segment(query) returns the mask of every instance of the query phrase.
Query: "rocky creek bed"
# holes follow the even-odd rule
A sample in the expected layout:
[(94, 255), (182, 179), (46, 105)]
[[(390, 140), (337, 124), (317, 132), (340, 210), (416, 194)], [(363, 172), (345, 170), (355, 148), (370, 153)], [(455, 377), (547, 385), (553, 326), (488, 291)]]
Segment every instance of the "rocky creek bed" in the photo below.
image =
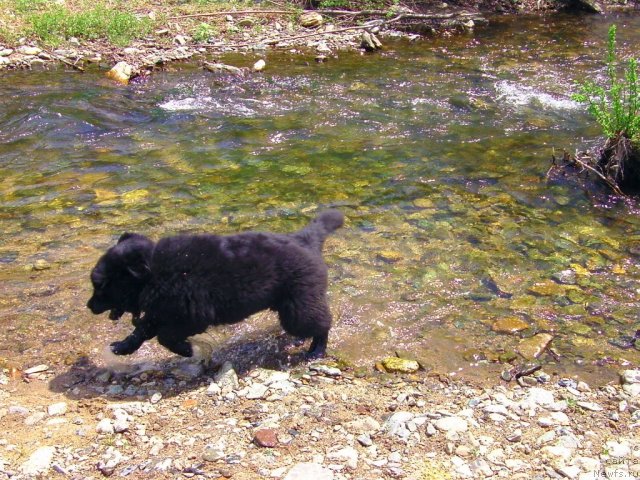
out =
[(279, 370), (253, 368), (238, 374), (229, 362), (214, 367), (195, 361), (174, 360), (161, 367), (150, 364), (125, 373), (78, 363), (74, 366), (37, 365), (23, 371), (6, 368), (0, 377), (0, 420), (4, 426), (0, 439), (0, 472), (7, 478), (135, 478), (332, 479), (411, 479), (498, 478), (521, 479), (546, 478), (591, 479), (601, 477), (634, 478), (640, 475), (640, 370), (622, 370), (620, 382), (594, 387), (581, 381), (538, 372), (536, 383), (483, 386), (420, 371), (412, 373), (365, 373), (326, 362), (303, 364)]

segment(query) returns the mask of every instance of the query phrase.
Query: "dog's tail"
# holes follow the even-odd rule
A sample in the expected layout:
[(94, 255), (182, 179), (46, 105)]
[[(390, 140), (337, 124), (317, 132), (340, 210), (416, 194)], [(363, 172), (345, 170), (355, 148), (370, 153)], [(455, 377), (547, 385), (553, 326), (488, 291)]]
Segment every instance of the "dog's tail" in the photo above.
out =
[(339, 210), (328, 210), (321, 213), (304, 228), (292, 235), (305, 246), (321, 251), (322, 247), (327, 236), (343, 225), (344, 221), (344, 216)]

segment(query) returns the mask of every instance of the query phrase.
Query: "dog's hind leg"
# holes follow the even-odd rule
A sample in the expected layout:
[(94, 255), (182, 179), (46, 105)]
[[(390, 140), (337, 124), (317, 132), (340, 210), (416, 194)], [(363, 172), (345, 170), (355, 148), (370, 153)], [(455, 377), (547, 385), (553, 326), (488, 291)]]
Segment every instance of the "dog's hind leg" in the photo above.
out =
[(307, 359), (319, 358), (325, 356), (329, 332), (331, 325), (331, 315), (324, 294), (305, 294), (297, 296), (293, 295), (281, 302), (277, 309), (282, 327), (288, 333), (299, 338), (313, 338), (311, 346), (306, 355)]
[(111, 350), (115, 355), (128, 355), (133, 353), (140, 348), (140, 347), (144, 342), (153, 338), (156, 334), (155, 328), (151, 325), (152, 324), (144, 319), (137, 319), (134, 331), (123, 340), (114, 342), (110, 344)]
[(174, 353), (175, 353), (184, 357), (193, 357), (193, 349), (191, 343), (189, 342), (183, 337), (173, 330), (165, 330), (160, 331), (157, 338), (159, 343), (166, 348)]

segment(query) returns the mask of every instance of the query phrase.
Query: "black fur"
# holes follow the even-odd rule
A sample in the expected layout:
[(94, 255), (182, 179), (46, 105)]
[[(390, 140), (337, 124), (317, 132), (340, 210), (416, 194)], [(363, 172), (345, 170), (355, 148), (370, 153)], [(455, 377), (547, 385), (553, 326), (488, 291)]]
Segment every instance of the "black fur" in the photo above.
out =
[(87, 305), (95, 315), (110, 310), (110, 318), (116, 319), (129, 311), (133, 317), (134, 331), (123, 340), (112, 344), (112, 351), (117, 354), (130, 354), (136, 351), (144, 341), (157, 337), (159, 343), (178, 355), (189, 357), (194, 353), (187, 337), (204, 332), (208, 326), (236, 323), (261, 310), (270, 309), (278, 312), (283, 329), (297, 338), (313, 338), (308, 357), (324, 356), (331, 323), (331, 317), (327, 301), (327, 270), (321, 252), (325, 238), (343, 224), (344, 218), (340, 211), (330, 210), (322, 213), (305, 228), (292, 234), (251, 232), (228, 236), (206, 235), (180, 235), (162, 239), (156, 244), (142, 235), (125, 233), (99, 260), (91, 273), (94, 292)]

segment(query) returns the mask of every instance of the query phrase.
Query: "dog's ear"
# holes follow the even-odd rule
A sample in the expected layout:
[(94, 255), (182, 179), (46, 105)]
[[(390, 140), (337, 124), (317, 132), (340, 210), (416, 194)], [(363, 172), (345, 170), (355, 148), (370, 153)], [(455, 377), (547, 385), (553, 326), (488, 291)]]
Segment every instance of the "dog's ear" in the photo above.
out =
[(147, 238), (139, 234), (127, 232), (126, 232), (122, 234), (118, 240), (118, 244), (126, 240), (128, 240), (134, 238)]
[(128, 250), (125, 254), (125, 259), (127, 271), (135, 278), (141, 280), (148, 278), (150, 274), (149, 257), (149, 251), (141, 245), (136, 245), (135, 247)]
[(125, 233), (120, 238), (114, 250), (118, 253), (126, 269), (134, 278), (142, 280), (147, 278), (150, 274), (150, 262), (154, 246), (154, 242), (142, 235), (129, 233)]

